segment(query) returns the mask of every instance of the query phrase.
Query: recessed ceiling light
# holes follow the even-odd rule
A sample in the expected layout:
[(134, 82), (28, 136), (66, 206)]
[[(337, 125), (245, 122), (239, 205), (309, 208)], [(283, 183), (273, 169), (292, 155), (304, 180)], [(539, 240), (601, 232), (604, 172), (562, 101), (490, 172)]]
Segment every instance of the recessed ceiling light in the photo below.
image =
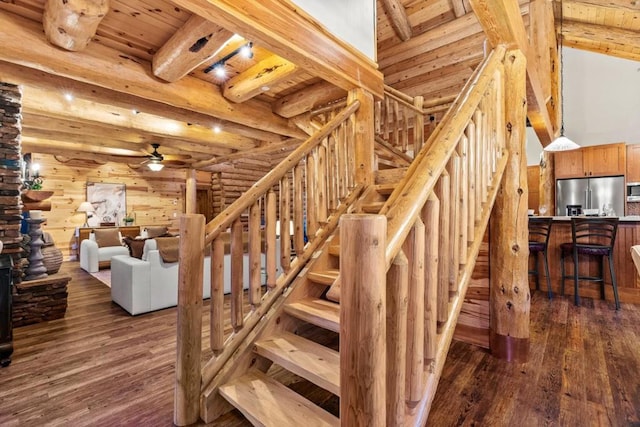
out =
[(226, 76), (226, 72), (225, 68), (223, 64), (219, 64), (214, 68), (214, 72), (216, 76), (220, 78), (224, 78)]
[(70, 102), (74, 100), (74, 96), (71, 93), (67, 92), (65, 93), (64, 94), (64, 98), (68, 101)]
[(217, 125), (213, 127), (213, 131), (216, 133), (220, 133), (221, 131), (221, 130), (220, 126), (217, 126)]
[(270, 87), (268, 86), (262, 86), (261, 89), (263, 92), (269, 91), (270, 89)]

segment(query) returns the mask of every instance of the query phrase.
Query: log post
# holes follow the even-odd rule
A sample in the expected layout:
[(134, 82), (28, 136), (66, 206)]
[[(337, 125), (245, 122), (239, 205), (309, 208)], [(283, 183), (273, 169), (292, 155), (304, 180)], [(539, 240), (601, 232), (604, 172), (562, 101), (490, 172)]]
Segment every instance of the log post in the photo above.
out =
[(186, 175), (185, 202), (185, 213), (189, 214), (193, 214), (197, 213), (197, 204), (196, 169), (186, 169)]
[(340, 311), (340, 375), (341, 381), (340, 416), (342, 426), (386, 426), (386, 287), (385, 254), (387, 230), (385, 217), (381, 215), (368, 215), (346, 214), (340, 219), (340, 240), (341, 244), (340, 267), (342, 286), (341, 305), (350, 309)]
[(530, 296), (528, 282), (528, 228), (527, 203), (528, 195), (527, 180), (525, 119), (527, 110), (526, 95), (526, 59), (520, 50), (513, 50), (508, 52), (505, 58), (505, 93), (510, 95), (505, 97), (506, 139), (506, 148), (509, 153), (509, 158), (495, 203), (490, 223), (490, 347), (494, 356), (512, 361), (523, 362), (527, 361), (529, 346), (529, 322)]
[(202, 327), (203, 275), (205, 220), (203, 215), (195, 214), (186, 214), (180, 218), (180, 257), (178, 277), (177, 336), (177, 353), (174, 395), (174, 425), (183, 426), (195, 423), (199, 418), (199, 409), (201, 378), (200, 363), (201, 359)]
[(547, 206), (547, 211), (546, 215), (552, 216), (555, 215), (555, 176), (554, 172), (555, 154), (544, 151), (542, 153), (542, 160), (540, 165), (539, 188), (539, 204)]
[(348, 97), (348, 105), (355, 100), (360, 100), (360, 107), (352, 117), (354, 122), (355, 138), (354, 144), (355, 150), (355, 164), (356, 168), (355, 175), (355, 182), (368, 185), (373, 183), (374, 145), (374, 105), (372, 95), (364, 90), (358, 88), (349, 92)]

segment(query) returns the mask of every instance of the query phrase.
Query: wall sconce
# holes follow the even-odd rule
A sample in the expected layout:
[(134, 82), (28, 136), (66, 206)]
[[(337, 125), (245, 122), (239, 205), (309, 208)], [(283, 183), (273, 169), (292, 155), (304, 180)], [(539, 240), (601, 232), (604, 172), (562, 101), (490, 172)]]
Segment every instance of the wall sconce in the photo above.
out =
[(215, 75), (220, 78), (224, 78), (226, 75), (226, 71), (225, 66), (226, 62), (234, 57), (239, 54), (243, 57), (249, 59), (253, 57), (252, 47), (254, 43), (248, 42), (226, 55), (222, 58), (216, 62), (204, 69), (204, 73), (208, 73), (214, 71)]

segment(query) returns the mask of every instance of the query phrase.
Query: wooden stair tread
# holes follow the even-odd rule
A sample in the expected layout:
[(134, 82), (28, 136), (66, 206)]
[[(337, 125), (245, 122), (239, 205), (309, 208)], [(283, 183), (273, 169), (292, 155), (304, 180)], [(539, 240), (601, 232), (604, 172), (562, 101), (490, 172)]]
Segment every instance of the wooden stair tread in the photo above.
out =
[(340, 392), (340, 357), (338, 352), (329, 348), (291, 333), (285, 332), (256, 343), (256, 353), (269, 359), (297, 375), (310, 381), (328, 391), (339, 396)]
[(390, 195), (395, 189), (397, 185), (397, 183), (388, 183), (384, 184), (378, 184), (374, 186), (374, 188), (379, 194), (384, 195)]
[(305, 398), (278, 382), (258, 371), (252, 371), (220, 387), (219, 391), (221, 395), (242, 412), (245, 417), (254, 425), (270, 427), (279, 427), (308, 425), (319, 426), (339, 426), (340, 422), (338, 418), (320, 408)]
[(330, 301), (318, 299), (309, 298), (290, 303), (285, 305), (285, 312), (297, 318), (320, 327), (339, 333), (340, 331), (340, 305)]
[(337, 244), (333, 244), (329, 245), (328, 250), (330, 255), (336, 256), (340, 256), (340, 245), (338, 242)]
[(375, 202), (369, 202), (365, 204), (363, 204), (361, 208), (363, 212), (370, 213), (376, 213), (380, 212), (380, 211), (384, 205), (385, 201), (379, 201)]
[(307, 275), (308, 279), (315, 283), (326, 285), (332, 285), (339, 275), (339, 270), (335, 269), (330, 269), (326, 270), (312, 272), (309, 272)]

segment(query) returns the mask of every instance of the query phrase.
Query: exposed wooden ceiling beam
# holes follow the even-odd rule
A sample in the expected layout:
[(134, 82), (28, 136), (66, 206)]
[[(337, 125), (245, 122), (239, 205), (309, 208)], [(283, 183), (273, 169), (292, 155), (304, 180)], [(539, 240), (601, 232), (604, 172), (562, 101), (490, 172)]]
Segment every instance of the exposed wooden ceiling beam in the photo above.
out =
[(294, 138), (289, 140), (274, 144), (269, 144), (262, 147), (253, 149), (249, 151), (238, 152), (222, 156), (215, 157), (211, 159), (193, 163), (192, 167), (199, 169), (205, 169), (208, 167), (218, 164), (227, 162), (232, 160), (241, 159), (258, 155), (272, 154), (272, 153), (285, 151), (290, 149), (292, 145), (298, 145), (302, 142)]
[(287, 118), (290, 118), (310, 111), (319, 106), (341, 98), (346, 97), (346, 91), (328, 82), (322, 81), (279, 99), (272, 104), (272, 108), (275, 113)]
[(563, 28), (563, 45), (591, 51), (603, 54), (611, 55), (626, 59), (640, 61), (640, 33), (633, 31), (572, 21), (565, 21), (562, 26)]
[(224, 148), (241, 149), (248, 149), (257, 145), (257, 141), (237, 135), (221, 132), (217, 133), (211, 128), (170, 119), (146, 113), (95, 102), (76, 97), (69, 102), (61, 92), (28, 87), (24, 87), (23, 92), (23, 108), (27, 111), (51, 117), (64, 118), (84, 123), (92, 123), (106, 125), (134, 131), (140, 131), (156, 136), (178, 138), (195, 141)]
[[(541, 79), (534, 51), (530, 47), (521, 12), (516, 0), (470, 0), (471, 5), (483, 28), (491, 45), (496, 46), (503, 43), (511, 47), (521, 50), (527, 58), (527, 89), (528, 117), (537, 135), (543, 146), (548, 145), (555, 137), (556, 132), (549, 116), (546, 105), (546, 100), (541, 88)], [(543, 78), (548, 78), (548, 72)]]
[(225, 132), (242, 136), (261, 141), (278, 142), (284, 139), (279, 135), (252, 128), (235, 123), (221, 120), (211, 116), (145, 99), (62, 77), (53, 75), (33, 68), (29, 68), (0, 61), (0, 80), (6, 82), (53, 91), (67, 91), (79, 98), (100, 103), (108, 103), (115, 106), (127, 109), (132, 109), (162, 117), (168, 117), (188, 123), (196, 124), (210, 128), (218, 126)]
[(362, 87), (379, 98), (383, 98), (383, 77), (372, 60), (326, 31), (299, 8), (291, 3), (272, 0), (172, 0), (176, 4), (226, 28), (268, 49), (274, 53), (289, 60), (310, 73), (334, 84), (346, 90)]
[(396, 34), (402, 41), (406, 41), (410, 39), (412, 35), (412, 29), (408, 19), (406, 11), (401, 1), (399, 0), (381, 0), (383, 8)]
[(79, 51), (85, 49), (96, 33), (97, 27), (109, 10), (109, 0), (80, 0), (70, 1), (46, 0), (42, 19), (46, 38), (54, 45), (70, 51)]
[(91, 49), (84, 52), (61, 52), (46, 41), (37, 24), (17, 16), (4, 12), (0, 12), (0, 43), (3, 47), (0, 51), (0, 59), (9, 62), (43, 70), (59, 75), (129, 94), (186, 109), (252, 127), (292, 137), (303, 138), (304, 134), (285, 120), (271, 112), (269, 105), (253, 100), (240, 104), (232, 104), (222, 96), (218, 87), (188, 76), (172, 84), (162, 83), (150, 76), (150, 64), (130, 57), (123, 57), (121, 53), (107, 47), (96, 44)]
[(289, 77), (299, 69), (296, 65), (276, 55), (272, 55), (228, 80), (223, 86), (223, 95), (229, 100), (237, 103), (243, 102), (271, 89), (271, 87), (278, 84)]
[(232, 32), (197, 15), (192, 15), (185, 23), (157, 52), (154, 56), (152, 62), (153, 74), (166, 81), (174, 82), (187, 75), (201, 64), (209, 59), (233, 36)]

